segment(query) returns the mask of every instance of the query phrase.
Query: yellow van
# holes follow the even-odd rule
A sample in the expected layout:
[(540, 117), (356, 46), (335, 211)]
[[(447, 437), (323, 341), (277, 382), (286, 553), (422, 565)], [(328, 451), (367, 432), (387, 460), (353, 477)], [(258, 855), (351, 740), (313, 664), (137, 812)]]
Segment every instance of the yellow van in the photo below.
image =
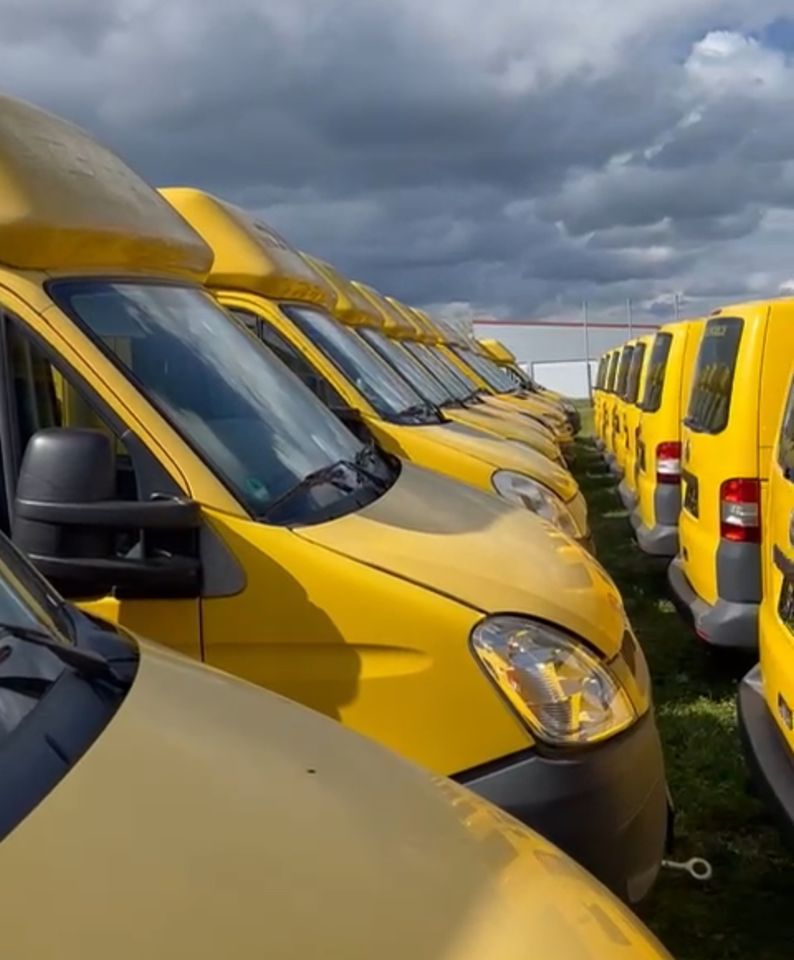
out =
[(529, 374), (519, 365), (516, 357), (501, 341), (491, 338), (481, 338), (478, 342), (484, 351), (512, 377), (520, 388), (538, 396), (542, 399), (550, 402), (564, 413), (569, 422), (575, 434), (581, 429), (581, 417), (579, 411), (570, 399), (557, 392), (536, 383)]
[[(614, 584), (591, 555), (529, 511), (401, 461), (355, 438), (277, 358), (219, 307), (204, 288), (212, 252), (182, 218), (123, 163), (72, 126), (15, 100), (0, 101), (0, 293), (5, 401), (0, 407), (4, 522), (18, 547), (82, 609), (324, 712), (439, 774), (450, 774), (557, 841), (621, 894), (635, 900), (650, 889), (659, 868), (667, 825), (665, 776), (646, 666)], [(228, 713), (222, 703), (200, 696), (206, 722), (200, 737), (223, 770), (230, 752), (211, 732)], [(148, 717), (165, 744), (184, 743), (169, 696), (169, 711)], [(213, 790), (196, 804), (178, 804), (180, 823), (207, 826), (204, 802)], [(115, 744), (112, 753), (137, 774), (146, 755)], [(121, 812), (110, 797), (100, 808), (116, 833)], [(263, 773), (237, 761), (234, 774), (246, 779)], [(214, 275), (232, 280), (231, 264), (222, 257)], [(54, 832), (46, 849), (64, 849), (62, 831)], [(270, 725), (259, 722), (245, 735), (266, 737)], [(164, 791), (169, 781), (151, 771), (146, 778)], [(191, 781), (207, 792), (210, 780), (197, 772)], [(41, 881), (40, 859), (29, 858), (30, 867)], [(217, 782), (228, 797), (228, 776)]]
[(599, 359), (593, 393), (593, 435), (597, 449), (603, 452), (604, 444), (603, 418), (604, 414), (603, 406), (607, 393), (607, 387), (611, 356), (611, 351), (607, 351)]
[(717, 647), (756, 649), (758, 636), (758, 606), (762, 598), (761, 547), (764, 501), (781, 400), (787, 387), (794, 325), (794, 299), (729, 306), (713, 313), (705, 324), (682, 434), (682, 510), (679, 522), (680, 550), (669, 569), (668, 578), (679, 609), (694, 622), (696, 632), (703, 640)]
[(653, 339), (651, 335), (637, 337), (627, 378), (624, 399), (623, 429), (621, 435), (623, 447), (623, 477), (618, 487), (618, 491), (623, 504), (629, 512), (633, 510), (637, 500), (636, 485), (638, 431), (641, 413), (640, 406), (645, 383), (651, 344)]
[(4, 795), (0, 808), (0, 833), (5, 869), (15, 880), (4, 887), (5, 909), (13, 920), (3, 933), (8, 957), (74, 960), (164, 960), (176, 957), (299, 960), (321, 956), (359, 960), (419, 956), (433, 960), (518, 959), (530, 944), (544, 955), (576, 960), (593, 950), (606, 959), (663, 960), (668, 955), (630, 912), (553, 846), (463, 788), (427, 773), (307, 709), (93, 620), (62, 600), (0, 535), (0, 611), (3, 639), (0, 709), (2, 715)]
[[(162, 192), (213, 249), (217, 258), (207, 281), (220, 302), (285, 361), (340, 417), (375, 438), (385, 451), (503, 498), (540, 515), (589, 549), (591, 544), (585, 499), (567, 469), (536, 452), (535, 445), (543, 447), (531, 426), (520, 422), (510, 429), (514, 437), (524, 435), (528, 445), (504, 441), (481, 432), (486, 420), (471, 415), (472, 423), (453, 423), (400, 376), (353, 330), (331, 318), (334, 309), (358, 327), (365, 312), (342, 277), (334, 287), (281, 238), (276, 245), (261, 242), (265, 228), (237, 209), (199, 191), (178, 188)], [(249, 253), (249, 260), (240, 265), (239, 250)], [(548, 449), (560, 461), (556, 446)]]
[(758, 621), (760, 662), (741, 682), (738, 697), (739, 725), (748, 765), (767, 800), (778, 815), (789, 839), (794, 841), (794, 378), (791, 378), (775, 452), (770, 469), (764, 517), (763, 574), (764, 586)]
[(672, 557), (678, 553), (678, 525), (681, 506), (681, 423), (686, 411), (694, 368), (704, 323), (702, 318), (668, 324), (661, 327), (653, 342), (642, 403), (637, 446), (637, 504), (630, 517), (639, 547), (648, 555)]
[(610, 444), (608, 458), (610, 468), (617, 478), (622, 477), (624, 471), (626, 447), (624, 439), (626, 412), (626, 404), (625, 397), (628, 384), (628, 378), (634, 352), (636, 341), (632, 339), (626, 342), (621, 349), (615, 384), (611, 410), (612, 429), (610, 435)]
[(621, 346), (612, 351), (607, 369), (605, 385), (601, 405), (601, 424), (600, 435), (602, 440), (601, 449), (602, 454), (607, 464), (611, 464), (614, 427), (614, 416), (616, 393), (617, 375), (622, 350)]
[(573, 439), (573, 431), (563, 411), (554, 401), (523, 389), (499, 366), (484, 355), (478, 342), (473, 342), (442, 319), (431, 319), (425, 311), (406, 306), (388, 297), (392, 304), (427, 333), (427, 344), (446, 367), (462, 378), (490, 406), (499, 410), (517, 413), (537, 424), (544, 424), (556, 441), (569, 447)]

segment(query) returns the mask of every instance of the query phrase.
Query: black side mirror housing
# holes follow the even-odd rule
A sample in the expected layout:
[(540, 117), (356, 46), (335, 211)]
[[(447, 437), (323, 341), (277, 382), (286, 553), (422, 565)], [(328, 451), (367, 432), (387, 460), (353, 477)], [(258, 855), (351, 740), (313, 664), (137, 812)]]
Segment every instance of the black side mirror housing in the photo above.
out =
[[(193, 501), (170, 497), (146, 501), (126, 500), (116, 498), (116, 461), (111, 439), (102, 431), (72, 428), (54, 428), (38, 431), (29, 441), (22, 463), (15, 497), (11, 539), (27, 554), (42, 574), (51, 580), (60, 591), (71, 598), (99, 596), (112, 591), (117, 597), (145, 597), (149, 598), (199, 596), (201, 583), (197, 536), (201, 525), (200, 506)], [(178, 553), (152, 547), (152, 540), (168, 541), (170, 534), (188, 549)], [(121, 554), (117, 548), (122, 534), (136, 543), (133, 549)]]

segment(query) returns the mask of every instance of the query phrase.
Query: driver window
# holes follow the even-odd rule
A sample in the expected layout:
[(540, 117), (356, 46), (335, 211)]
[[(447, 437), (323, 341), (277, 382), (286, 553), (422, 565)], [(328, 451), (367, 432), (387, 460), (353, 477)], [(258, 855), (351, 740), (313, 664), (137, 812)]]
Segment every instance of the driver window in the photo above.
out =
[(117, 484), (116, 495), (121, 499), (138, 499), (138, 490), (131, 459), (124, 445), (86, 398), (50, 361), (41, 348), (26, 336), (13, 319), (6, 322), (6, 346), (8, 379), (10, 386), (10, 426), (15, 445), (15, 470), (18, 472), (28, 441), (38, 431), (46, 428), (75, 427), (102, 431), (112, 438), (116, 452)]

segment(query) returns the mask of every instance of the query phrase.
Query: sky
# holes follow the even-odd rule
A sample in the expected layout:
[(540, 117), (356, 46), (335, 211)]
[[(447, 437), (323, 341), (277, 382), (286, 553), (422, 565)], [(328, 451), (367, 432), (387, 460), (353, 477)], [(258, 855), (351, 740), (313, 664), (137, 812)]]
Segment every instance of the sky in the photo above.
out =
[(155, 185), (196, 185), (256, 211), (299, 247), (333, 261), (343, 272), (411, 303), (500, 318), (577, 319), (584, 299), (595, 319), (623, 316), (629, 298), (637, 319), (668, 320), (677, 294), (683, 315), (694, 315), (722, 304), (794, 292), (794, 18), (790, 0), (558, 0), (554, 3), (525, 0), (223, 0), (0, 0), (0, 89), (59, 113), (91, 131)]

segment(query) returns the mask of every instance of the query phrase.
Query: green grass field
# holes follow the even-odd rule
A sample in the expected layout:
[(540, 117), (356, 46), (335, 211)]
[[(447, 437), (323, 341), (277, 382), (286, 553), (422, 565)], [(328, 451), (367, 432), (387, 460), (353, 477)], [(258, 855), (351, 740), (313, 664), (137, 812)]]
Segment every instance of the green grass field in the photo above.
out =
[(639, 912), (677, 960), (789, 960), (794, 957), (794, 857), (784, 846), (762, 804), (749, 793), (736, 725), (734, 697), (737, 681), (752, 664), (748, 661), (727, 660), (707, 650), (677, 614), (668, 598), (664, 566), (645, 557), (635, 545), (625, 510), (593, 444), (587, 408), (574, 471), (587, 498), (599, 558), (616, 581), (652, 670), (657, 717), (665, 747), (669, 783), (678, 809), (676, 860), (702, 855), (713, 864), (714, 878), (701, 884), (682, 874), (664, 870), (655, 891)]

